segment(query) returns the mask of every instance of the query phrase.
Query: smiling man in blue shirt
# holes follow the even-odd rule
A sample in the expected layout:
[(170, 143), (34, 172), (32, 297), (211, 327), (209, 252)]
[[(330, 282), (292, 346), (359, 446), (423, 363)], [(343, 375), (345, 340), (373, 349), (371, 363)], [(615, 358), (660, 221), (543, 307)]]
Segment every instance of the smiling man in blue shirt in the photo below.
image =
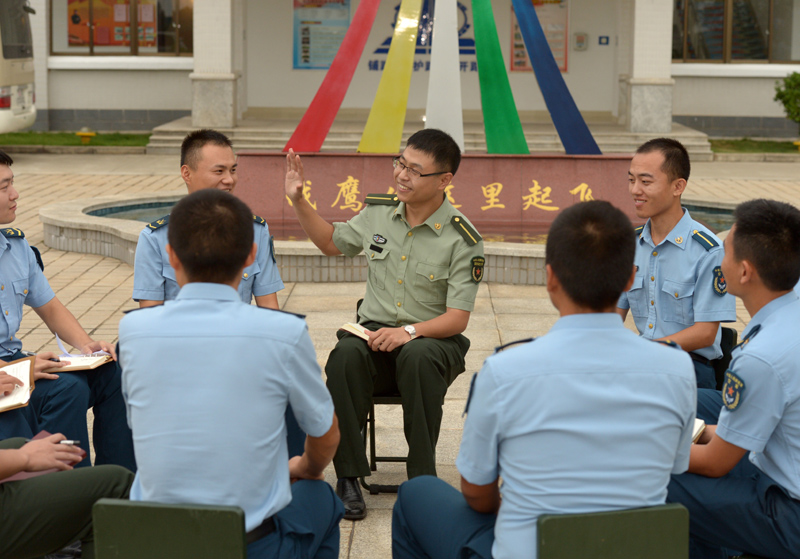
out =
[(630, 310), (640, 335), (651, 340), (672, 340), (691, 355), (696, 373), (698, 387), (715, 388), (716, 384), (712, 361), (722, 356), (720, 322), (736, 321), (734, 298), (727, 294), (725, 280), (720, 267), (724, 255), (720, 240), (703, 225), (695, 221), (681, 204), (681, 197), (687, 185), (690, 171), (689, 155), (679, 141), (659, 137), (640, 146), (632, 160), (629, 172), (629, 190), (634, 202), (636, 215), (648, 221), (636, 230), (636, 273), (630, 290), (622, 294), (618, 303), (619, 313), (625, 318)]

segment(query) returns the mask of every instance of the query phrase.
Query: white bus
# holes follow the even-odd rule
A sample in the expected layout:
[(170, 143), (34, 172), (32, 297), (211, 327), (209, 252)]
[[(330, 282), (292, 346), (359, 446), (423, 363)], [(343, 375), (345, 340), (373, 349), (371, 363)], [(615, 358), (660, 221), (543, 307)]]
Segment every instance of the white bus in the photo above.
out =
[(29, 14), (34, 13), (28, 5), (27, 0), (0, 0), (0, 44), (2, 48), (0, 55), (0, 133), (16, 131), (32, 126), (36, 118), (33, 50)]

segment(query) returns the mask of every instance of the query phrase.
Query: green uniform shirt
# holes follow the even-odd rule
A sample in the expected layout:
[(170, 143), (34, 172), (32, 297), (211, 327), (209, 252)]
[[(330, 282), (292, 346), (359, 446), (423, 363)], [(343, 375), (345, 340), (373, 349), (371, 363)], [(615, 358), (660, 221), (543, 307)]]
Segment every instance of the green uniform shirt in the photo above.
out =
[[(430, 320), (444, 313), (448, 307), (471, 312), (483, 271), (483, 241), (465, 217), (445, 199), (440, 207), (424, 223), (412, 228), (405, 220), (405, 203), (369, 204), (349, 222), (334, 224), (333, 242), (344, 255), (352, 257), (364, 251), (368, 264), (368, 277), (366, 295), (359, 311), (360, 322), (373, 321), (384, 324), (405, 325)], [(468, 225), (459, 232), (455, 225), (464, 222)]]

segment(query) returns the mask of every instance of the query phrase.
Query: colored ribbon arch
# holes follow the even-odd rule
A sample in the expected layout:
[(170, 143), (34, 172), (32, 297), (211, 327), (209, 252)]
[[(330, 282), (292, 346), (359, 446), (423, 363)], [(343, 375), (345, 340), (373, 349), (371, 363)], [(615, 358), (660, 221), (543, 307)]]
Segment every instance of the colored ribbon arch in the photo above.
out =
[(361, 56), (378, 10), (380, 0), (361, 0), (338, 51), (325, 77), (312, 102), (283, 150), (287, 152), (290, 147), (299, 152), (319, 152), (346, 94)]
[(512, 0), (513, 5), (523, 38), (537, 81), (554, 124), (567, 154), (572, 155), (598, 155), (602, 153), (588, 128), (573, 99), (566, 85), (547, 41), (531, 0)]
[(376, 95), (357, 152), (370, 153), (395, 153), (399, 150), (404, 125), (417, 38), (422, 5), (422, 0), (403, 0), (399, 10), (391, 43)]
[(506, 71), (490, 0), (472, 0), (473, 17), (481, 99), (487, 150), (488, 154), (530, 154)]

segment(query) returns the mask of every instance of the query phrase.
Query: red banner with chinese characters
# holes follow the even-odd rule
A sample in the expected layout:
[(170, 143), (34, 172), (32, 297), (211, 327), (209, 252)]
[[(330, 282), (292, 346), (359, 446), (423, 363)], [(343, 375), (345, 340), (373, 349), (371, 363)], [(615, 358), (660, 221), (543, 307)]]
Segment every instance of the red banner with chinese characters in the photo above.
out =
[[(446, 190), (448, 198), (488, 240), (524, 241), (546, 232), (559, 211), (578, 202), (595, 199), (607, 200), (624, 211), (633, 221), (637, 222), (627, 186), (627, 176), (631, 155), (576, 156), (552, 155), (511, 156), (501, 155), (464, 155), (457, 173)], [(363, 209), (366, 194), (394, 192), (392, 155), (310, 153), (301, 155), (305, 172), (304, 196), (322, 217), (330, 222), (347, 220)], [(304, 237), (284, 189), (285, 153), (244, 151), (239, 153), (239, 182), (235, 193), (248, 204), (255, 213), (265, 218), (273, 235), (279, 238)]]

